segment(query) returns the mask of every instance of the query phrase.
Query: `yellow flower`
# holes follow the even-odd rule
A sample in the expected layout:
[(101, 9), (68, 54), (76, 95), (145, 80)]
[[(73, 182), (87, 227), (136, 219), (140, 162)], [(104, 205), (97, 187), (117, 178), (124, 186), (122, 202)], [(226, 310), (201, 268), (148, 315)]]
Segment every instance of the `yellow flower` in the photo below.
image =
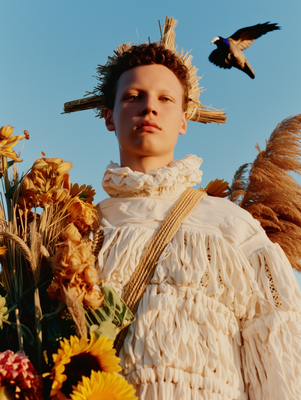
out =
[(4, 156), (8, 157), (17, 162), (21, 162), (23, 160), (19, 158), (18, 158), (16, 153), (12, 148), (17, 144), (23, 139), (25, 138), (29, 138), (30, 137), (26, 135), (12, 136), (14, 128), (9, 125), (5, 125), (7, 126), (2, 126), (0, 129), (0, 154)]
[(70, 176), (68, 173), (72, 167), (72, 163), (68, 161), (64, 161), (60, 158), (41, 158), (36, 160), (32, 167), (30, 172), (26, 175), (22, 183), (22, 197), (25, 198), (26, 204), (29, 208), (36, 205), (42, 207), (54, 203), (65, 202), (70, 196)]
[(13, 127), (9, 125), (5, 125), (0, 128), (0, 139), (9, 139), (12, 135), (14, 131), (14, 129)]
[(101, 336), (97, 339), (94, 334), (91, 334), (91, 339), (79, 338), (75, 336), (71, 336), (69, 342), (66, 338), (61, 342), (57, 354), (53, 354), (54, 365), (51, 373), (53, 381), (50, 396), (56, 395), (58, 391), (62, 391), (68, 398), (72, 390), (72, 386), (77, 386), (78, 382), (81, 381), (83, 376), (91, 377), (91, 371), (118, 372), (122, 370), (118, 364), (120, 359), (115, 356), (116, 350), (112, 348), (113, 342)]
[(138, 400), (138, 397), (134, 396), (135, 390), (124, 378), (116, 374), (112, 374), (98, 371), (98, 372), (93, 371), (90, 378), (83, 377), (83, 382), (78, 384), (71, 395), (72, 400)]
[(2, 330), (3, 324), (3, 320), (7, 320), (8, 318), (8, 314), (4, 315), (7, 312), (8, 308), (6, 307), (5, 306), (6, 301), (5, 298), (0, 295), (0, 327)]

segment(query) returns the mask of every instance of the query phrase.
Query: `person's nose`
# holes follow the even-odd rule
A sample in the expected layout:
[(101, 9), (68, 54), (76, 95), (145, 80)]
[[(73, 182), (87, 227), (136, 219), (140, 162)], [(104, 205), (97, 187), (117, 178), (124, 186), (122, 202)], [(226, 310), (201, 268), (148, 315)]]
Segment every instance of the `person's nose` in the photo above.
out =
[(144, 98), (144, 102), (143, 100), (142, 106), (140, 110), (140, 115), (145, 115), (150, 114), (157, 115), (158, 111), (156, 100), (154, 96), (147, 94)]

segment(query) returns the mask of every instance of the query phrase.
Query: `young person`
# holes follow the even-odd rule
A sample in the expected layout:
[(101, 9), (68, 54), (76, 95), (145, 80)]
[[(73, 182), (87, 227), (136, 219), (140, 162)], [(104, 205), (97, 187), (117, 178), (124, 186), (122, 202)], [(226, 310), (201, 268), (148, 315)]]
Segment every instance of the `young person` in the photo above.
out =
[[(155, 272), (140, 301), (135, 321), (130, 327), (121, 352), (123, 374), (136, 389), (139, 399), (176, 399), (180, 400), (197, 399), (219, 400), (250, 399), (301, 399), (301, 294), (290, 265), (279, 245), (271, 243), (257, 221), (248, 213), (229, 201), (221, 198), (206, 196), (183, 222), (173, 238), (164, 249), (156, 265)], [(223, 122), (224, 116), (221, 112), (204, 109), (196, 99), (193, 90), (192, 68), (185, 57), (162, 42), (121, 48), (105, 67), (101, 67), (101, 110), (107, 129), (116, 133), (120, 154), (120, 164), (110, 164), (104, 175), (103, 186), (110, 197), (100, 203), (104, 233), (104, 242), (98, 258), (99, 277), (113, 287), (122, 296), (125, 288), (156, 232), (185, 189), (201, 182), (201, 159), (192, 155), (175, 161), (173, 155), (178, 136), (186, 133), (188, 119), (204, 122)]]

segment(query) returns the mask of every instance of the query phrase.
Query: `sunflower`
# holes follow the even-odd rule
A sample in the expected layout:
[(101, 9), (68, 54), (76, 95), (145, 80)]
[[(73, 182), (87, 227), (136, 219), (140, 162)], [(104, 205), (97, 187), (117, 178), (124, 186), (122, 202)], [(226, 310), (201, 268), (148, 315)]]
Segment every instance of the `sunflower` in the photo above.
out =
[(83, 201), (84, 201), (88, 203), (92, 203), (95, 195), (96, 193), (94, 189), (93, 189), (91, 185), (82, 185), (79, 187), (80, 186), (76, 183), (77, 184), (72, 185), (70, 193), (72, 197), (76, 197), (77, 196)]
[(122, 370), (118, 364), (120, 359), (115, 356), (116, 350), (112, 348), (113, 342), (101, 336), (97, 339), (95, 335), (91, 334), (91, 339), (79, 338), (75, 336), (71, 336), (69, 341), (66, 339), (60, 342), (60, 347), (57, 353), (53, 355), (54, 366), (51, 373), (53, 381), (50, 395), (55, 396), (59, 390), (67, 396), (72, 392), (72, 385), (77, 386), (78, 382), (81, 381), (83, 376), (90, 376), (92, 371), (117, 372)]
[(124, 378), (116, 374), (102, 372), (98, 371), (99, 372), (92, 371), (91, 378), (84, 377), (82, 382), (74, 389), (71, 395), (72, 400), (138, 400), (138, 397), (134, 396), (135, 390)]

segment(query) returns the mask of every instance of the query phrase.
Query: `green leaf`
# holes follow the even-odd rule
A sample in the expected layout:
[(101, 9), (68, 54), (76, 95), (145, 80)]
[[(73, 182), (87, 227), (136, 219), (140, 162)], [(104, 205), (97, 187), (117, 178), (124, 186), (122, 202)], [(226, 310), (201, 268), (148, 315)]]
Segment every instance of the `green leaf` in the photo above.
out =
[(104, 295), (104, 302), (102, 307), (108, 316), (113, 317), (113, 322), (120, 330), (132, 323), (136, 319), (132, 313), (125, 303), (115, 291), (111, 287), (107, 286), (102, 286), (101, 290)]
[(93, 324), (95, 325), (90, 326), (90, 333), (94, 333), (94, 335), (98, 338), (101, 336), (106, 337), (110, 340), (114, 341), (117, 335), (117, 331), (116, 326), (113, 322), (109, 321), (104, 321), (99, 325)]
[(14, 192), (17, 188), (19, 184), (19, 182), (16, 183), (16, 184), (11, 187), (10, 188), (5, 194), (6, 198), (11, 198)]
[[(129, 325), (136, 319), (126, 304), (115, 291), (111, 287), (107, 286), (103, 286), (101, 290), (104, 296), (104, 301), (102, 307), (98, 309), (94, 310), (90, 310), (87, 314), (87, 323), (91, 331), (91, 326), (95, 331), (103, 332), (101, 331), (111, 332), (112, 328), (111, 326), (114, 325), (115, 329), (115, 336), (124, 328)], [(109, 334), (112, 336), (112, 333)], [(98, 327), (97, 329), (94, 327)]]

